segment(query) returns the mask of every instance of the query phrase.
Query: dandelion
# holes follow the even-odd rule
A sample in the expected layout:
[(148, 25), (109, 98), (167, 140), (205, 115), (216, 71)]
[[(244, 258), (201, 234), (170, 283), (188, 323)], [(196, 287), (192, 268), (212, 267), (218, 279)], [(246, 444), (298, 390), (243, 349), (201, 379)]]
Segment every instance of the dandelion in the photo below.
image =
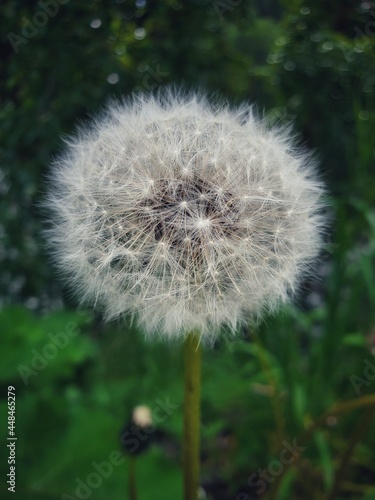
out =
[(294, 293), (302, 276), (319, 250), (321, 229), (320, 200), (322, 189), (309, 155), (294, 149), (288, 129), (269, 129), (264, 120), (257, 119), (249, 106), (234, 110), (224, 106), (214, 109), (201, 97), (182, 98), (170, 94), (163, 97), (137, 97), (126, 103), (113, 105), (89, 127), (82, 129), (76, 138), (69, 140), (65, 154), (55, 162), (48, 205), (53, 214), (49, 240), (53, 247), (56, 264), (67, 276), (83, 302), (92, 302), (110, 320), (130, 313), (145, 332), (173, 337), (183, 336), (196, 329), (204, 339), (216, 337), (223, 326), (234, 332), (245, 322), (277, 307)]
[(213, 107), (204, 97), (167, 92), (156, 96), (136, 96), (123, 103), (111, 104), (104, 113), (67, 142), (66, 152), (55, 162), (50, 181), (51, 188), (47, 203), (52, 223), (48, 236), (57, 265), (68, 278), (82, 302), (90, 302), (102, 311), (108, 320), (130, 314), (147, 334), (185, 339), (185, 499), (196, 499), (199, 471), (198, 458), (199, 436), (199, 341), (216, 339), (223, 328), (234, 333), (241, 324), (273, 311), (292, 296), (320, 248), (323, 221), (321, 211), (322, 185), (315, 173), (315, 165), (309, 154), (296, 148), (289, 128), (270, 127), (265, 120), (256, 117), (251, 106), (245, 105), (235, 110), (225, 105)]
[(145, 405), (139, 405), (133, 409), (131, 418), (121, 431), (120, 438), (121, 444), (124, 452), (129, 455), (128, 486), (129, 500), (136, 500), (137, 496), (136, 491), (136, 458), (147, 450), (151, 444), (154, 436), (154, 431), (152, 413), (149, 407)]

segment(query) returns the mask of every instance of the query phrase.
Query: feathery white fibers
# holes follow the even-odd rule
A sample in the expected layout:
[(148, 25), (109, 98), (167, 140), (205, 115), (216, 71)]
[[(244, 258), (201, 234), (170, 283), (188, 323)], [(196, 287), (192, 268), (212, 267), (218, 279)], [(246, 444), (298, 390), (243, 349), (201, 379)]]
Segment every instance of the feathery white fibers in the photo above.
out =
[(274, 309), (295, 291), (299, 279), (320, 249), (323, 218), (320, 214), (322, 187), (315, 175), (313, 162), (308, 154), (295, 149), (290, 131), (284, 128), (270, 128), (265, 121), (255, 117), (250, 106), (232, 109), (227, 106), (212, 107), (204, 97), (182, 96), (169, 92), (156, 96), (136, 96), (126, 102), (109, 105), (106, 113), (68, 142), (65, 154), (54, 163), (47, 206), (51, 213), (52, 227), (47, 234), (58, 266), (70, 279), (82, 301), (88, 301), (101, 308), (108, 320), (128, 313), (136, 317), (139, 325), (147, 332), (176, 337), (196, 329), (206, 338), (216, 336), (223, 324), (232, 331), (249, 318)]

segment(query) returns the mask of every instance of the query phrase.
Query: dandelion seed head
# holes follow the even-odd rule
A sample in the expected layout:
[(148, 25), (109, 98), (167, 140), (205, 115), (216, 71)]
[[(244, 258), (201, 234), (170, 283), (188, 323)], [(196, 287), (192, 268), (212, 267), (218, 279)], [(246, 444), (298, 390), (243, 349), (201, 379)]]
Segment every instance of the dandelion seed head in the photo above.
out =
[(106, 112), (68, 141), (65, 152), (54, 164), (51, 175), (49, 196), (46, 204), (50, 213), (51, 226), (47, 234), (57, 265), (68, 278), (82, 302), (89, 302), (103, 311), (108, 320), (131, 314), (146, 333), (164, 335), (170, 338), (183, 336), (192, 330), (198, 329), (204, 338), (215, 338), (224, 326), (234, 331), (250, 318), (260, 317), (265, 311), (272, 311), (289, 299), (320, 249), (324, 224), (321, 197), (324, 188), (315, 173), (315, 165), (309, 154), (296, 149), (288, 129), (270, 128), (264, 120), (257, 118), (250, 107), (232, 109), (227, 106), (213, 107), (203, 97), (170, 94), (134, 97), (123, 103), (111, 104)]

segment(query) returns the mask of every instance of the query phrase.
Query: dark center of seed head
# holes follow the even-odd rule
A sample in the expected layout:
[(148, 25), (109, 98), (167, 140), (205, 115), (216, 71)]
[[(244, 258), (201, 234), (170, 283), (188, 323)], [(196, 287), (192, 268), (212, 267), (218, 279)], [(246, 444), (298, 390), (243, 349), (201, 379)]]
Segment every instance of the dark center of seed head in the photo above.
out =
[(219, 189), (208, 181), (198, 178), (186, 180), (176, 180), (176, 182), (164, 181), (155, 182), (150, 196), (142, 202), (142, 205), (149, 229), (154, 232), (155, 241), (167, 240), (171, 246), (184, 245), (188, 243), (193, 246), (201, 245), (207, 237), (207, 230), (210, 229), (210, 239), (220, 238), (229, 235), (233, 230), (233, 223), (238, 215), (231, 193)]

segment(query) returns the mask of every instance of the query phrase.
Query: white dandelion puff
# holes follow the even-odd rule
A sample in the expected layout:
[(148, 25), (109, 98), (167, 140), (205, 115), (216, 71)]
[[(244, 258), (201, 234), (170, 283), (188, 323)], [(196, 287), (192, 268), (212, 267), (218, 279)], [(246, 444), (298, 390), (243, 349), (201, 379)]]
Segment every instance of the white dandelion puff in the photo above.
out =
[(200, 96), (183, 97), (170, 93), (157, 96), (136, 96), (123, 103), (110, 105), (105, 113), (68, 142), (65, 153), (54, 163), (47, 204), (52, 225), (48, 232), (48, 240), (54, 251), (55, 261), (77, 291), (82, 302), (90, 302), (103, 311), (108, 320), (128, 314), (133, 315), (144, 332), (176, 337), (197, 329), (204, 338), (214, 338), (224, 325), (234, 332), (240, 324), (267, 311), (271, 311), (290, 298), (309, 265), (319, 252), (324, 219), (321, 213), (322, 185), (315, 173), (315, 165), (309, 154), (295, 149), (289, 129), (270, 128), (264, 120), (256, 117), (248, 105), (235, 110), (227, 106), (214, 107)]

